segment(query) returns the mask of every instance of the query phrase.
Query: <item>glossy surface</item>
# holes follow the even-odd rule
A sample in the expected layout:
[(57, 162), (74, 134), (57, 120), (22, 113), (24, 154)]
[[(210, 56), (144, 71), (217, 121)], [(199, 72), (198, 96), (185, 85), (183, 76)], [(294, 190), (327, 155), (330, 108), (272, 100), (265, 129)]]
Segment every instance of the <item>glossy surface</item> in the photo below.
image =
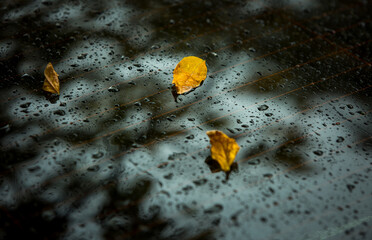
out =
[[(0, 64), (1, 148), (0, 181), (0, 238), (17, 239), (34, 236), (38, 239), (356, 239), (372, 239), (371, 172), (371, 61), (371, 42), (370, 1), (195, 1), (6, 1), (1, 1)], [(184, 56), (197, 56), (207, 61), (208, 75), (203, 84), (188, 94), (179, 96), (177, 103), (172, 94), (172, 71)], [(237, 165), (229, 175), (212, 170), (207, 130), (222, 130), (235, 139), (241, 148), (236, 158)], [(48, 62), (52, 63), (61, 81), (59, 97), (42, 91), (44, 69)]]

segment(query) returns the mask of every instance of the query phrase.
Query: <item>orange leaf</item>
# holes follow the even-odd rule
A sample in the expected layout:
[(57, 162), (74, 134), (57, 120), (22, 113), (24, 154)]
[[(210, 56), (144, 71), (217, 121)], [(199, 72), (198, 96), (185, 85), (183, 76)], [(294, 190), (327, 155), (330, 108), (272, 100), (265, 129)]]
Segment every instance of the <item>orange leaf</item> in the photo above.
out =
[(213, 131), (207, 131), (206, 133), (210, 139), (211, 147), (211, 157), (219, 163), (223, 171), (229, 171), (234, 159), (240, 148), (238, 144), (236, 143), (235, 139), (228, 137), (227, 135), (220, 131), (216, 130), (211, 130)]
[(53, 93), (58, 94), (61, 92), (59, 91), (60, 85), (58, 77), (59, 76), (55, 71), (51, 63), (50, 64), (49, 62), (44, 71), (45, 78), (44, 83), (42, 88), (45, 92), (46, 91)]
[(194, 88), (198, 87), (202, 81), (206, 79), (207, 73), (207, 67), (204, 60), (194, 56), (190, 56), (182, 59), (177, 65), (173, 72), (173, 85), (174, 83), (178, 94), (182, 94), (188, 92)]

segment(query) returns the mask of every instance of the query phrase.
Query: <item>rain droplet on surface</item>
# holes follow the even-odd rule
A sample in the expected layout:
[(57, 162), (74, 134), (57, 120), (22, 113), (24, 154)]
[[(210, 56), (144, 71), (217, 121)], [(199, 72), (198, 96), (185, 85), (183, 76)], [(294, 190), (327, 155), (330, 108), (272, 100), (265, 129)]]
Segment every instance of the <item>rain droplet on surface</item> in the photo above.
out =
[(103, 158), (104, 153), (100, 151), (98, 152), (93, 154), (92, 157), (92, 158), (97, 159), (101, 158), (102, 156)]
[(108, 91), (111, 92), (117, 92), (121, 91), (117, 88), (118, 87), (112, 86), (108, 88)]
[(349, 192), (352, 192), (355, 187), (355, 186), (351, 184), (347, 184), (347, 190), (348, 188)]
[(315, 155), (322, 156), (323, 155), (323, 151), (319, 150), (317, 150), (313, 152)]
[(26, 102), (28, 103), (21, 104), (20, 107), (23, 108), (28, 108), (31, 104), (31, 102)]
[(258, 107), (259, 112), (260, 111), (264, 111), (268, 109), (269, 107), (266, 105), (262, 105)]
[(251, 52), (256, 52), (256, 49), (252, 47), (251, 46), (248, 50)]
[(215, 204), (215, 205), (205, 210), (204, 213), (208, 214), (212, 214), (221, 212), (223, 210), (223, 206), (219, 204)]
[(56, 110), (55, 112), (54, 110), (54, 115), (64, 116), (65, 115), (65, 111), (63, 110)]
[(192, 140), (190, 139), (194, 139), (194, 135), (192, 134), (188, 136), (185, 138)]
[(215, 57), (218, 57), (218, 54), (214, 52), (211, 52), (210, 54)]

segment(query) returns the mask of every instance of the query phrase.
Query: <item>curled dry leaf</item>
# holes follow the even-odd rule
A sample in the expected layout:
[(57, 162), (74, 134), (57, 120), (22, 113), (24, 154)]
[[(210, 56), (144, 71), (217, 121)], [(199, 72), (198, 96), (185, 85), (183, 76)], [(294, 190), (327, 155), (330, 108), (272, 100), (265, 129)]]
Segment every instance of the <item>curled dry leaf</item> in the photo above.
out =
[(202, 81), (206, 79), (207, 73), (207, 68), (205, 60), (193, 56), (189, 56), (182, 59), (177, 65), (173, 72), (173, 83), (176, 88), (177, 94), (182, 94), (188, 92), (194, 88), (198, 87)]
[(235, 157), (238, 152), (240, 148), (238, 144), (236, 143), (235, 139), (228, 137), (227, 135), (220, 131), (216, 130), (211, 130), (213, 131), (207, 131), (206, 133), (210, 139), (211, 147), (211, 157), (219, 163), (223, 171), (230, 171), (230, 167), (234, 161)]
[(60, 94), (59, 88), (60, 90), (60, 85), (58, 77), (59, 76), (55, 71), (51, 63), (50, 64), (49, 62), (44, 71), (45, 78), (44, 83), (42, 89), (45, 91), (52, 92), (50, 93)]

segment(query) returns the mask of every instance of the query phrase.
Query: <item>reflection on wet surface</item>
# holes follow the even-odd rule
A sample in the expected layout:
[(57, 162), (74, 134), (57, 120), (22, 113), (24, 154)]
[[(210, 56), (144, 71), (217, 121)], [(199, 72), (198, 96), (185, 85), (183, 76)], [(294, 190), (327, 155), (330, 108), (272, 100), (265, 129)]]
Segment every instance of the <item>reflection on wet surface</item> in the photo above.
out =
[[(20, 1), (1, 2), (0, 81), (1, 128), (0, 199), (0, 236), (8, 240), (34, 235), (38, 239), (315, 239), (323, 238), (371, 239), (371, 190), (369, 183), (371, 160), (371, 26), (368, 1), (283, 1), (63, 1)], [(197, 56), (207, 61), (208, 75), (202, 85), (187, 94), (176, 96), (172, 92), (172, 70), (184, 56)], [(214, 129), (222, 131), (235, 139), (241, 148), (236, 159), (237, 164), (228, 176), (211, 163), (208, 137), (204, 132)], [(42, 91), (44, 69), (48, 62), (52, 63), (61, 80), (60, 97)]]

